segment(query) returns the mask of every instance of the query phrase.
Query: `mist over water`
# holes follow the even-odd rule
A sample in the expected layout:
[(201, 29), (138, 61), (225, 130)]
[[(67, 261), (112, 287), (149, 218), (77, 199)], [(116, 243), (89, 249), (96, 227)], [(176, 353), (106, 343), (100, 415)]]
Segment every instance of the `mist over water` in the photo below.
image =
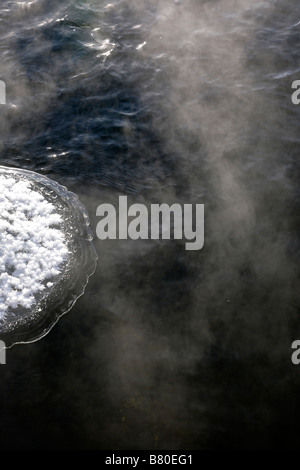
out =
[(167, 1), (37, 1), (30, 2), (2, 1), (0, 9), (0, 79), (6, 83), (8, 105), (0, 107), (0, 164), (33, 170), (51, 177), (76, 193), (88, 209), (94, 234), (97, 222), (96, 207), (105, 202), (118, 205), (119, 195), (128, 195), (128, 203), (205, 203), (205, 247), (200, 251), (185, 251), (183, 241), (93, 240), (99, 256), (99, 265), (84, 295), (47, 336), (35, 344), (16, 346), (7, 352), (7, 365), (1, 367), (1, 400), (0, 449), (248, 449), (297, 448), (299, 371), (291, 362), (291, 343), (299, 337), (299, 195), (298, 136), (299, 108), (291, 103), (291, 83), (300, 78), (299, 23), (296, 1), (195, 0)]

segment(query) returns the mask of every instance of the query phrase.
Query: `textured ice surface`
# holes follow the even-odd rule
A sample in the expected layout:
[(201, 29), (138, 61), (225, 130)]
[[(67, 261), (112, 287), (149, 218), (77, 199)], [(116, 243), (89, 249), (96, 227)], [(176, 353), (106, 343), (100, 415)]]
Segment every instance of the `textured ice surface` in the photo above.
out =
[(17, 343), (32, 342), (42, 337), (47, 333), (63, 314), (70, 310), (77, 298), (83, 294), (89, 277), (95, 270), (97, 257), (92, 241), (92, 233), (89, 227), (89, 220), (86, 210), (75, 195), (59, 184), (46, 177), (30, 171), (0, 167), (0, 340), (4, 340), (8, 347)]
[(61, 229), (62, 223), (62, 217), (56, 213), (54, 205), (50, 203), (39, 193), (32, 188), (32, 184), (28, 181), (16, 181), (13, 177), (0, 175), (0, 292), (0, 319), (11, 309), (15, 309), (19, 307), (30, 308), (36, 303), (36, 294), (52, 286), (51, 280), (59, 274), (68, 252), (64, 234)]

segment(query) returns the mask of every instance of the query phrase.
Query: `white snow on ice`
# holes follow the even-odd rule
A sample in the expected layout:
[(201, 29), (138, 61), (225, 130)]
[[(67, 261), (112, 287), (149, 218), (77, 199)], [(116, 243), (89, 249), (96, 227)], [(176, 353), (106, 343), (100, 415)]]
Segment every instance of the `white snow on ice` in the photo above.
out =
[(68, 252), (66, 241), (61, 227), (62, 217), (56, 213), (55, 206), (47, 201), (42, 195), (33, 189), (31, 183), (26, 181), (17, 181), (13, 177), (1, 175), (0, 180), (0, 319), (4, 319), (6, 311), (20, 307), (30, 309), (36, 302), (36, 295), (53, 285), (53, 278), (60, 274), (60, 270)]

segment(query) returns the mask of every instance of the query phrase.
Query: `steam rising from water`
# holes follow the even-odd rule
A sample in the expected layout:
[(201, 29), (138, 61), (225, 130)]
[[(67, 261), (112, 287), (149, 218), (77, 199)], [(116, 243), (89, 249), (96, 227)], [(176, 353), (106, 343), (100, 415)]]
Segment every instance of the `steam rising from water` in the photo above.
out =
[[(290, 368), (290, 344), (297, 336), (299, 256), (298, 222), (294, 215), (300, 205), (297, 185), (298, 111), (290, 102), (290, 85), (299, 72), (298, 21), (295, 2), (230, 0), (198, 1), (96, 2), (36, 2), (21, 9), (15, 1), (1, 14), (6, 24), (12, 20), (19, 34), (15, 35), (2, 29), (0, 75), (7, 82), (10, 99), (17, 107), (3, 123), (3, 154), (6, 162), (50, 173), (80, 194), (96, 226), (95, 209), (102, 202), (117, 204), (119, 194), (129, 195), (129, 203), (205, 203), (205, 249), (198, 254), (185, 252), (174, 242), (97, 241), (101, 263), (89, 291), (68, 321), (56, 329), (58, 335), (28, 352), (30, 365), (23, 377), (38, 367), (46, 388), (52, 390), (53, 369), (44, 373), (36, 357), (44, 350), (45, 362), (56, 352), (55, 387), (60, 399), (45, 394), (39, 410), (46, 406), (59, 407), (68, 418), (69, 445), (96, 448), (156, 448), (161, 449), (274, 447), (278, 441), (287, 447), (293, 445), (293, 430), (298, 427), (285, 397), (289, 396), (296, 411), (299, 380)], [(53, 423), (36, 444), (41, 446), (50, 437), (54, 447), (63, 446)], [(65, 361), (59, 355), (63, 343)], [(16, 371), (20, 370), (15, 351)], [(33, 430), (30, 442), (37, 438)], [(29, 131), (28, 118), (33, 124)]]

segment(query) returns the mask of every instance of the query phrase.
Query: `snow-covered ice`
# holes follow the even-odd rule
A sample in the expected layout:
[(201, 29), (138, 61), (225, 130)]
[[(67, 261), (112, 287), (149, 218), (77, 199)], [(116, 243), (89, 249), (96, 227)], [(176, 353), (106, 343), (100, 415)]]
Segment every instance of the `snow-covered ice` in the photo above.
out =
[(53, 279), (60, 274), (68, 253), (67, 243), (62, 228), (62, 218), (57, 212), (54, 205), (47, 201), (42, 194), (38, 193), (30, 182), (16, 179), (9, 175), (0, 175), (0, 319), (4, 319), (6, 313), (20, 307), (30, 309), (36, 302), (36, 296), (47, 288), (51, 288)]

